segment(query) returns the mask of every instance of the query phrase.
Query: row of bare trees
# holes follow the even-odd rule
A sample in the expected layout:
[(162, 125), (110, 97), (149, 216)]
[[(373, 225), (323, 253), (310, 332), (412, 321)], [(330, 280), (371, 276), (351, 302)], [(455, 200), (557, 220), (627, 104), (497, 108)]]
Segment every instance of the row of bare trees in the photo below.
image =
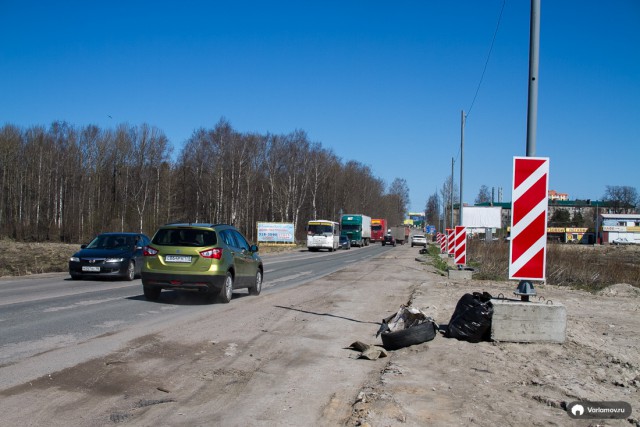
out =
[(120, 125), (114, 129), (101, 129), (93, 125), (79, 128), (63, 122), (55, 122), (48, 129), (38, 126), (24, 129), (9, 124), (0, 128), (0, 236), (18, 240), (41, 241), (84, 242), (100, 231), (141, 231), (151, 235), (160, 224), (177, 221), (233, 223), (254, 241), (257, 221), (296, 223), (297, 238), (303, 237), (306, 220), (317, 218), (338, 220), (340, 213), (358, 213), (387, 218), (391, 224), (403, 221), (409, 201), (406, 181), (397, 178), (389, 187), (372, 173), (368, 166), (353, 160), (344, 161), (299, 130), (285, 135), (245, 133), (238, 132), (222, 118), (212, 129), (197, 129), (174, 157), (172, 145), (160, 129), (144, 124), (138, 126)]

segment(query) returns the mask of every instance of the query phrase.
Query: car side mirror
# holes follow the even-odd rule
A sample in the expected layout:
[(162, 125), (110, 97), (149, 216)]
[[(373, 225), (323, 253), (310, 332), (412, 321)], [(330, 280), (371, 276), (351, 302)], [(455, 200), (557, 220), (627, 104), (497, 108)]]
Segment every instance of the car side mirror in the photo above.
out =
[(254, 253), (259, 251), (259, 247), (256, 245), (254, 244), (250, 246), (250, 252), (254, 252)]
[(87, 244), (83, 244), (79, 247), (82, 249), (85, 249), (87, 246)]

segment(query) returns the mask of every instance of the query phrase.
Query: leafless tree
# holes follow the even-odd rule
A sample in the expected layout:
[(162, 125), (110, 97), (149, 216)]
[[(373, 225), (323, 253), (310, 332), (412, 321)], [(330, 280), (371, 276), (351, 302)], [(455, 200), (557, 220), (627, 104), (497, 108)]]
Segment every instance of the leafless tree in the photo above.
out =
[(477, 204), (488, 203), (492, 201), (491, 199), (491, 195), (489, 189), (486, 185), (481, 185), (479, 192), (475, 200), (475, 204)]
[(636, 188), (628, 186), (611, 186), (607, 185), (605, 191), (603, 198), (603, 201), (607, 201), (614, 211), (614, 213), (626, 213), (634, 209), (639, 203), (638, 193)]
[(428, 224), (435, 225), (439, 228), (440, 227), (441, 211), (440, 200), (437, 191), (429, 197), (426, 204), (425, 209), (425, 219)]

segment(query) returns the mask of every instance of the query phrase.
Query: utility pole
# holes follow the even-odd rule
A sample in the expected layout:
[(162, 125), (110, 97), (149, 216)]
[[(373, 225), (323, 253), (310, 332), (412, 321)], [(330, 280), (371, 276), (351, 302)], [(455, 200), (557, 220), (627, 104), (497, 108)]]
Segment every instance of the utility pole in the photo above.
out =
[(451, 223), (450, 221), (451, 228), (454, 228), (454, 215), (453, 208), (454, 206), (453, 201), (453, 197), (454, 191), (453, 193), (454, 175), (454, 158), (452, 158), (451, 171), (450, 193), (450, 205), (451, 213), (450, 211)]
[(464, 134), (465, 120), (464, 109), (461, 112), (461, 146), (460, 169), (460, 183), (459, 206), (459, 220), (458, 225), (463, 226), (463, 173), (464, 151)]
[(531, 0), (530, 33), (529, 79), (528, 92), (527, 140), (526, 143), (526, 157), (535, 157), (536, 147), (537, 115), (538, 97), (538, 79), (539, 57), (540, 18), (540, 0)]
[[(538, 82), (539, 48), (540, 24), (540, 0), (531, 0), (530, 29), (530, 44), (529, 67), (527, 131), (526, 150), (526, 157), (535, 157), (536, 147), (537, 107), (538, 101)], [(520, 280), (515, 294), (520, 295), (523, 301), (529, 301), (529, 297), (537, 294), (531, 281), (527, 280)]]

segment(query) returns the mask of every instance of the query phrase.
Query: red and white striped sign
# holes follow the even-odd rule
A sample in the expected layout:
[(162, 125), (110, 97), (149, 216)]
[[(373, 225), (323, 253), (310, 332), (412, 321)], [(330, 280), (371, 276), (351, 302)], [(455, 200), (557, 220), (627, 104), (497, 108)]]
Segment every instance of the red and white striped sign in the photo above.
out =
[(532, 280), (545, 280), (546, 256), (549, 162), (549, 158), (521, 157), (514, 157), (513, 170), (513, 178), (510, 243), (509, 279)]
[(438, 233), (438, 242), (440, 245), (441, 253), (446, 253), (446, 235), (442, 233)]
[(454, 237), (455, 237), (454, 233), (454, 229), (447, 228), (446, 230), (447, 236), (447, 248), (446, 253), (448, 254), (452, 254), (454, 253), (455, 241)]
[(465, 226), (455, 226), (455, 240), (454, 259), (456, 265), (466, 265), (466, 246), (467, 234)]

